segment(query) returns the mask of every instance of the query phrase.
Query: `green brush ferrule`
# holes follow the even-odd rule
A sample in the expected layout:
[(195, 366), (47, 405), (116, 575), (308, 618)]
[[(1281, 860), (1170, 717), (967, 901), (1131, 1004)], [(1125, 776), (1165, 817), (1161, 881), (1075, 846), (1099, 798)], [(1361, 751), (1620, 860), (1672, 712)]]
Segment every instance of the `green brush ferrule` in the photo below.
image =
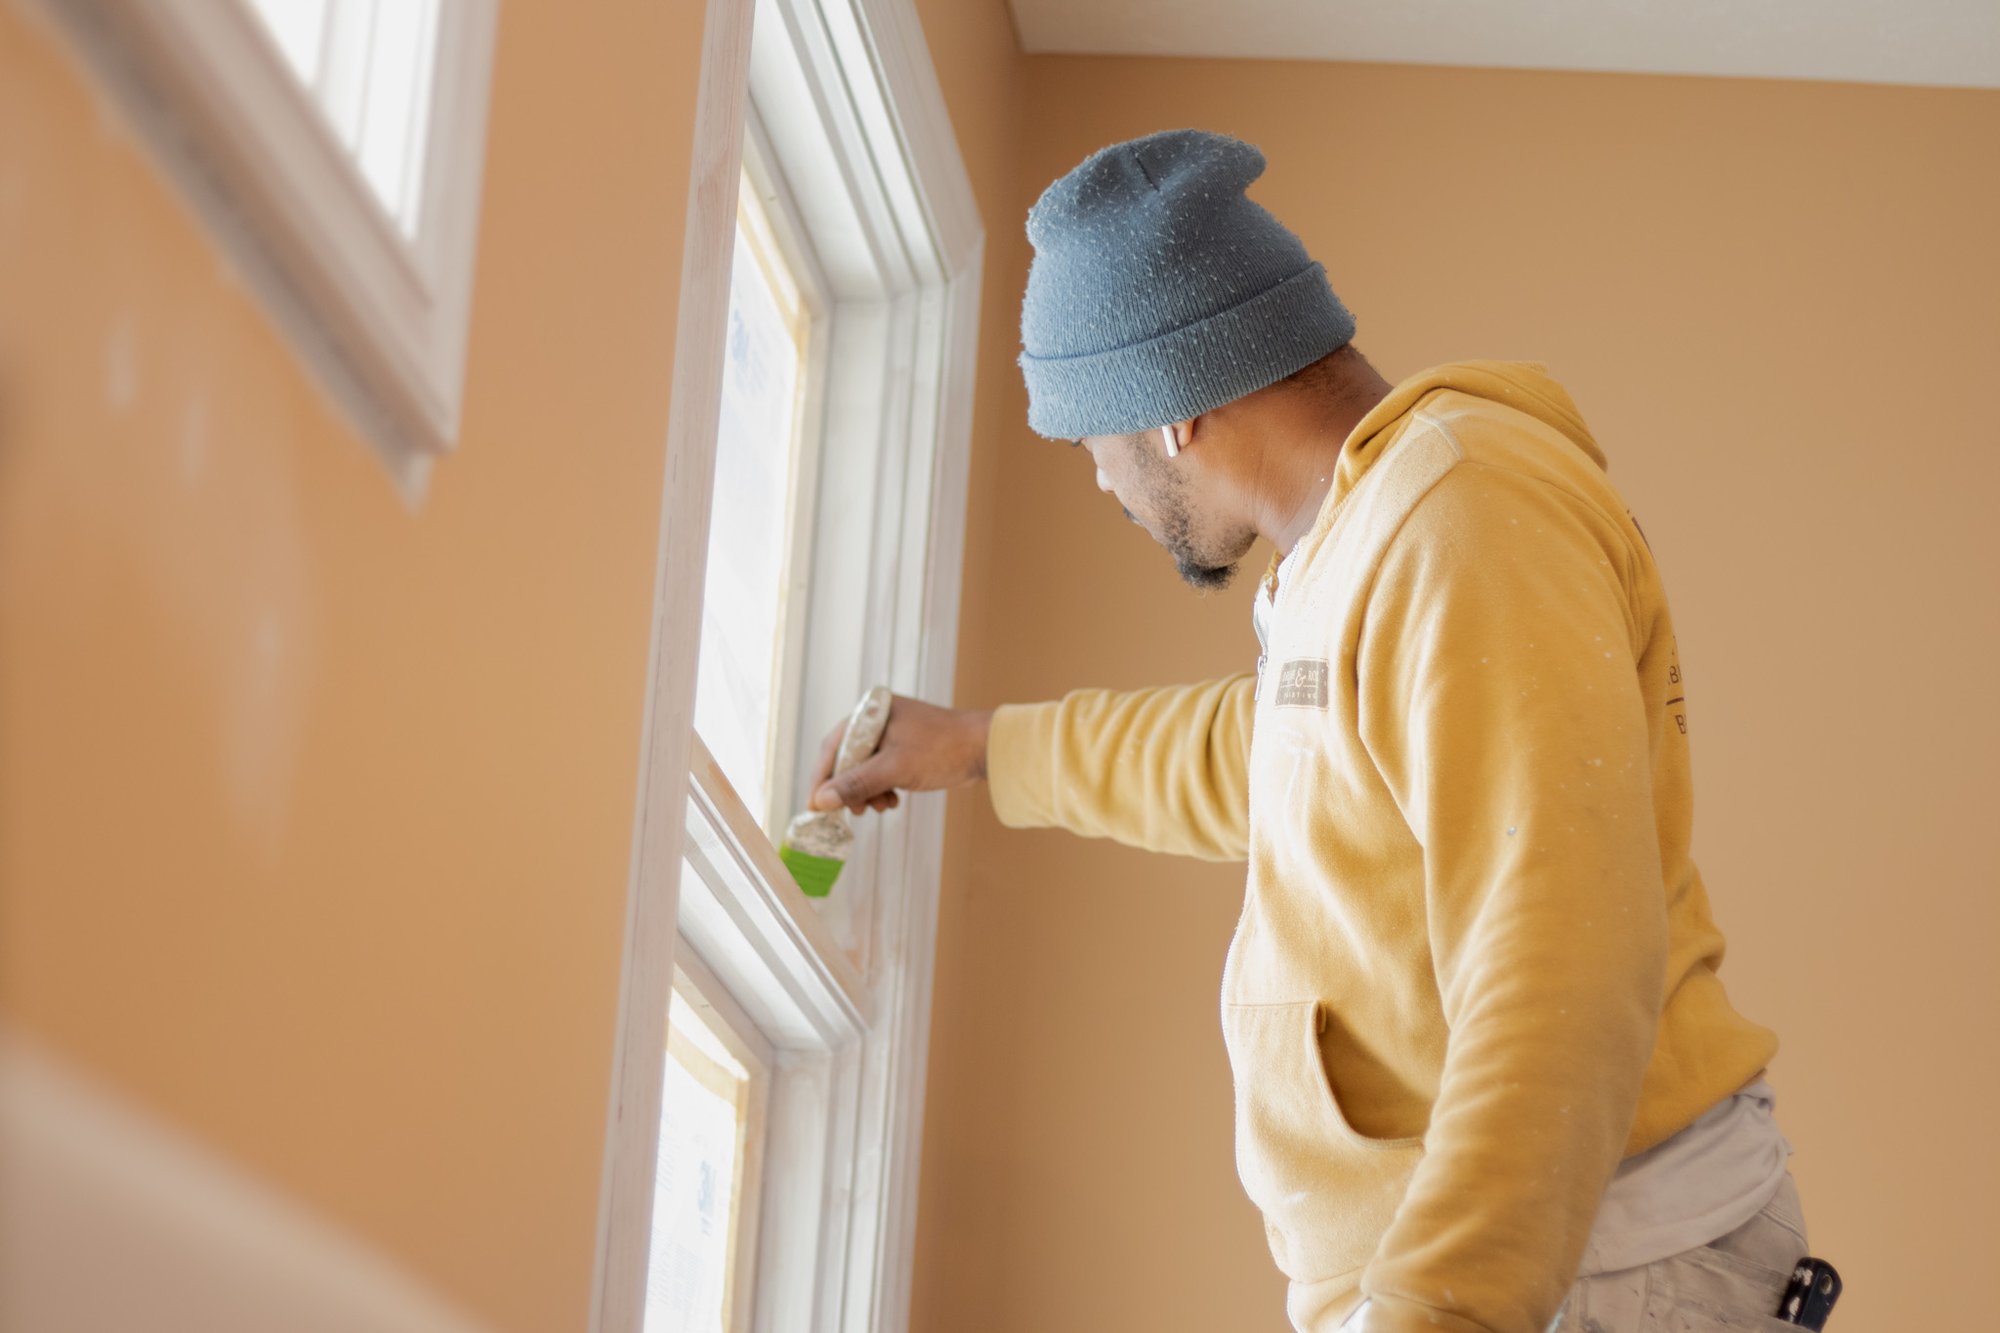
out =
[(788, 844), (779, 848), (779, 856), (803, 892), (809, 897), (824, 898), (828, 895), (845, 862), (839, 858), (820, 856), (801, 851)]

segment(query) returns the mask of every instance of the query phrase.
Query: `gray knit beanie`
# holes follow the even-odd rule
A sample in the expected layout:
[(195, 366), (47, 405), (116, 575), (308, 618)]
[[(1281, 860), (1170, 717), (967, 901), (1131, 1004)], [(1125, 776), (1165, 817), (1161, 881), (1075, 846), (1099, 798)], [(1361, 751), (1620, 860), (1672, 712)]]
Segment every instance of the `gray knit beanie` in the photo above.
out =
[(1038, 434), (1057, 439), (1136, 432), (1184, 420), (1266, 387), (1343, 346), (1353, 337), (1356, 323), (1295, 235), (1243, 192), (1266, 166), (1260, 150), (1231, 136), (1177, 129), (1102, 148), (1047, 188), (1028, 215), (1028, 234), (1035, 250), (1022, 311), (1022, 366), (1030, 396), (1029, 424)]

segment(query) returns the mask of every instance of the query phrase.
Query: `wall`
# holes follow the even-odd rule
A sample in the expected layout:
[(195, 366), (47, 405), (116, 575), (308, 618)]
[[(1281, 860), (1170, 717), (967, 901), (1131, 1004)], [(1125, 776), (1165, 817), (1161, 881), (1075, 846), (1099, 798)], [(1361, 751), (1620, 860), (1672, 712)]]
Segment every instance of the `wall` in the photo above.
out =
[[(1152, 130), (1198, 124), (1259, 142), (1273, 165), (1254, 193), (1300, 231), (1360, 320), (1358, 343), (1390, 379), (1460, 356), (1545, 360), (1585, 410), (1663, 564), (1692, 684), (1701, 861), (1732, 947), (1723, 974), (1741, 1008), (1782, 1034), (1773, 1076), (1817, 1250), (1849, 1277), (1842, 1328), (1974, 1326), (1971, 1288), (1937, 1275), (1980, 1270), (2000, 1161), (1984, 1122), (2000, 1088), (1985, 1057), (2000, 987), (1986, 954), (2000, 919), (1984, 835), (2000, 740), (1987, 666), (2000, 629), (1992, 584), (2000, 547), (1984, 511), (2000, 477), (2000, 443), (1986, 394), (2000, 344), (2000, 93), (1817, 84), (1303, 63), (1032, 57), (1023, 62), (1011, 196), (980, 190), (992, 236), (1014, 236), (1038, 189), (1099, 145)], [(1215, 1009), (1220, 967), (1241, 895), (1240, 874), (1042, 833), (1005, 832), (973, 792), (952, 805), (954, 869), (942, 906), (915, 1327), (920, 1333), (1283, 1327), (1281, 1287), (1232, 1169), (1227, 1071)], [(1205, 599), (1180, 587), (1166, 558), (1091, 485), (1087, 460), (1026, 432), (1011, 323), (1026, 257), (1015, 253), (994, 278), (980, 412), (958, 697), (967, 705), (1206, 676), (1250, 661), (1249, 583)], [(972, 157), (970, 95), (945, 81)]]
[(581, 1329), (588, 1307), (663, 475), (667, 402), (699, 52), (699, 5), (602, 6), (586, 25), (553, 5), (508, 5), (499, 32), (463, 434), (412, 515), (183, 208), (39, 22), (0, 4), (0, 798), (0, 1002), (15, 1024), (135, 1100), (353, 1232), (500, 1329)]
[[(989, 890), (973, 862), (982, 820), (990, 821), (982, 791), (971, 789), (950, 796), (942, 867), (910, 1322), (911, 1330), (975, 1329), (1008, 1299), (1010, 1280), (1001, 1252), (1012, 1195), (1003, 1185), (1008, 1165), (995, 1152), (1034, 1147), (1010, 1130), (1008, 1099), (994, 1097), (993, 1063), (1009, 1041), (1014, 1018), (987, 995), (1013, 952), (994, 948), (993, 914), (1011, 912), (1015, 899)], [(991, 661), (1004, 650), (991, 636), (998, 626), (982, 604), (991, 594), (995, 533), (1005, 515), (991, 500), (1005, 475), (1025, 417), (1025, 400), (1007, 349), (1017, 346), (1017, 310), (1029, 250), (1017, 211), (1025, 66), (1004, 0), (917, 0), (917, 9), (986, 230), (961, 606), (957, 698), (985, 698)]]

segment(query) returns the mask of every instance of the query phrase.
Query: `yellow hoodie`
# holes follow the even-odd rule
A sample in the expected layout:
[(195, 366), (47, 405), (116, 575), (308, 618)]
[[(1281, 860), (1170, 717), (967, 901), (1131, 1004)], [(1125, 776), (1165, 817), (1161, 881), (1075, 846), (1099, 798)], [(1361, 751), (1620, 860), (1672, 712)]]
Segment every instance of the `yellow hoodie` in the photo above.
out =
[(1135, 692), (1078, 691), (1057, 702), (999, 709), (988, 754), (993, 804), (1007, 825), (1062, 827), (1158, 850), (1250, 862), (1246, 899), (1223, 972), (1221, 1016), (1235, 1080), (1238, 1169), (1289, 1285), (1291, 1321), (1305, 1333), (1330, 1333), (1366, 1296), (1373, 1331), (1543, 1333), (1564, 1300), (1616, 1162), (1660, 1142), (1755, 1076), (1777, 1049), (1774, 1035), (1733, 1010), (1716, 975), (1724, 948), (1690, 852), (1691, 800), (1685, 695), (1665, 593), (1646, 541), (1606, 477), (1603, 457), (1569, 397), (1537, 364), (1478, 361), (1439, 366), (1400, 383), (1346, 439), (1329, 497), (1275, 592), (1263, 675)]

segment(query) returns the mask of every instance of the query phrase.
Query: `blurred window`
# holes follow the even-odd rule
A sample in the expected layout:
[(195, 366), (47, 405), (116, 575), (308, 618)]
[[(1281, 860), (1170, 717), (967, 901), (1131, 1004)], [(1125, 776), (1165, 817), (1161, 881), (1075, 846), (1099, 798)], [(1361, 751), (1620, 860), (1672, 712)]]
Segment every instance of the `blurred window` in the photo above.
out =
[(433, 462), (457, 442), (498, 0), (45, 0), (63, 33), (210, 231), (319, 384), (383, 461), (407, 500), (420, 499)]
[(247, 0), (274, 37), (291, 71), (311, 93), (331, 128), (358, 165), (375, 195), (406, 236), (417, 235), (432, 87), (434, 82), (441, 0)]

